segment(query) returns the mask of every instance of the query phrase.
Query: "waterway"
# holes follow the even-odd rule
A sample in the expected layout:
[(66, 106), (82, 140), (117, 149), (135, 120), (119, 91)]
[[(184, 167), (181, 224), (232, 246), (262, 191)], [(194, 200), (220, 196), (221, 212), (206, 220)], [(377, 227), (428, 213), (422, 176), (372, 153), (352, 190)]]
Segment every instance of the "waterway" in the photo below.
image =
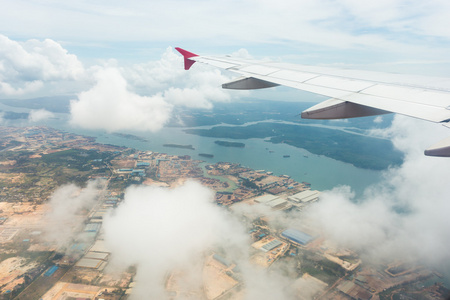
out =
[[(340, 185), (348, 185), (358, 194), (362, 193), (366, 187), (380, 181), (383, 172), (358, 168), (350, 164), (341, 162), (324, 156), (312, 154), (305, 150), (284, 144), (273, 144), (263, 139), (245, 139), (241, 140), (221, 139), (220, 140), (245, 143), (245, 148), (227, 147), (221, 146), (214, 143), (219, 138), (204, 137), (188, 134), (182, 131), (187, 128), (164, 128), (157, 132), (121, 131), (121, 133), (131, 134), (141, 137), (146, 140), (136, 140), (98, 130), (90, 130), (74, 127), (67, 122), (68, 114), (56, 114), (56, 118), (36, 123), (30, 123), (26, 120), (10, 121), (5, 125), (20, 126), (45, 125), (69, 132), (95, 137), (99, 143), (103, 143), (134, 148), (139, 150), (166, 153), (174, 155), (189, 155), (194, 159), (203, 160), (208, 163), (225, 162), (237, 163), (253, 169), (270, 171), (277, 175), (288, 175), (296, 181), (312, 183), (312, 189), (327, 190)], [(13, 108), (0, 103), (0, 109), (5, 111), (28, 112), (28, 109), (20, 108)], [(193, 145), (194, 150), (168, 147), (164, 147), (163, 144)], [(214, 154), (213, 158), (199, 157), (199, 153)], [(197, 128), (209, 128), (212, 126), (196, 127)], [(289, 157), (282, 157), (289, 154)]]

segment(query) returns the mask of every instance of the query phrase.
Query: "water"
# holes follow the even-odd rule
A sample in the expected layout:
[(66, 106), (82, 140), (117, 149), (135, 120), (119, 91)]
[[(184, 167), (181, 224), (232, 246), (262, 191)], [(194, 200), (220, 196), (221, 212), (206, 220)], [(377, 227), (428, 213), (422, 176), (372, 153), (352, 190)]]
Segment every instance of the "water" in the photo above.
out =
[[(352, 165), (321, 156), (309, 153), (308, 151), (284, 144), (273, 144), (262, 139), (251, 139), (239, 140), (219, 139), (221, 140), (245, 143), (245, 148), (225, 147), (214, 144), (217, 138), (205, 137), (187, 134), (180, 128), (164, 128), (156, 133), (129, 131), (121, 131), (121, 133), (133, 134), (143, 138), (147, 141), (129, 139), (98, 130), (88, 130), (74, 127), (67, 123), (68, 114), (55, 114), (57, 118), (37, 123), (30, 123), (23, 120), (9, 121), (7, 125), (21, 126), (42, 125), (49, 126), (69, 132), (96, 137), (97, 142), (129, 147), (144, 151), (150, 151), (166, 153), (174, 155), (189, 155), (194, 159), (204, 160), (209, 163), (221, 162), (219, 161), (238, 163), (256, 170), (263, 170), (270, 171), (277, 175), (288, 175), (298, 182), (305, 182), (312, 183), (312, 189), (327, 190), (339, 185), (349, 185), (357, 194), (361, 194), (366, 187), (380, 181), (382, 172), (357, 168)], [(162, 145), (168, 143), (186, 145), (192, 145), (196, 150), (165, 147)], [(7, 111), (28, 112), (28, 109), (14, 108), (0, 104), (0, 109)], [(199, 153), (214, 154), (213, 158), (198, 157)], [(197, 128), (209, 128), (212, 126), (196, 127)], [(283, 155), (289, 155), (289, 158), (284, 158)]]

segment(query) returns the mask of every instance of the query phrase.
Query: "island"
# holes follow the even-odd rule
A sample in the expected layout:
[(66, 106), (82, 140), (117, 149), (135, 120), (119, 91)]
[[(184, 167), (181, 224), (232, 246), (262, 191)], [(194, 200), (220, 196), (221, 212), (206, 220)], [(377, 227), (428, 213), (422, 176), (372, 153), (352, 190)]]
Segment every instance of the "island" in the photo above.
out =
[(213, 154), (201, 153), (197, 154), (202, 157), (212, 158), (215, 156)]
[(113, 135), (124, 138), (132, 140), (140, 141), (144, 142), (148, 142), (148, 140), (146, 139), (135, 135), (129, 134), (120, 133), (116, 132), (117, 133), (112, 133)]
[(187, 145), (171, 144), (163, 144), (164, 147), (180, 148), (184, 149), (195, 150), (195, 148), (191, 145)]
[(215, 144), (226, 147), (231, 147), (244, 148), (245, 146), (245, 144), (240, 142), (236, 142), (222, 141), (218, 140), (214, 142), (216, 143)]

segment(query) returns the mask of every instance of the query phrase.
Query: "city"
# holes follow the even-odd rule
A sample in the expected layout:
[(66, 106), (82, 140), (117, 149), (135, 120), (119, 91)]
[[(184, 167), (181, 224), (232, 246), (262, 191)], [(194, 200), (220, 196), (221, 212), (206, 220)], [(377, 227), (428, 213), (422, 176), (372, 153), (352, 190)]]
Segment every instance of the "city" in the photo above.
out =
[[(327, 238), (307, 220), (308, 209), (320, 200), (321, 191), (312, 190), (310, 183), (293, 181), (288, 175), (275, 176), (270, 170), (254, 170), (229, 161), (210, 164), (186, 155), (178, 156), (96, 143), (95, 139), (40, 126), (24, 128), (1, 127), (0, 178), (0, 292), (3, 299), (128, 299), (142, 282), (138, 280), (139, 262), (119, 272), (112, 267), (115, 252), (109, 249), (108, 234), (104, 222), (110, 222), (130, 200), (132, 188), (151, 188), (160, 193), (181, 188), (194, 181), (211, 192), (214, 208), (237, 218), (245, 236), (236, 247), (247, 252), (250, 268), (244, 258), (228, 252), (231, 248), (214, 246), (202, 248), (196, 284), (186, 284), (190, 271), (171, 266), (163, 276), (163, 287), (168, 299), (244, 299), (251, 286), (247, 272), (252, 268), (271, 274), (284, 274), (290, 284), (282, 287), (297, 299), (410, 299), (441, 299), (448, 296), (450, 291), (442, 285), (443, 275), (417, 262), (395, 260), (388, 263), (367, 262), (356, 250), (341, 247)], [(300, 218), (302, 222), (292, 223), (285, 221)], [(191, 232), (194, 236), (202, 232)], [(136, 233), (128, 232), (131, 237)]]

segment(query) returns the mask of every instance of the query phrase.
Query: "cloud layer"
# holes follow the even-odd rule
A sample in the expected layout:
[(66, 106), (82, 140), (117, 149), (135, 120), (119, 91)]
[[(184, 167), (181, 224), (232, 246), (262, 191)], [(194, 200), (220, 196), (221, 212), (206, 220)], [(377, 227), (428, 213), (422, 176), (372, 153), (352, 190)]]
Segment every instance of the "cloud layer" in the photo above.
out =
[(67, 247), (79, 233), (84, 224), (85, 218), (81, 210), (86, 209), (90, 209), (94, 205), (100, 190), (104, 185), (103, 181), (96, 180), (94, 181), (89, 181), (86, 188), (81, 188), (73, 184), (64, 185), (55, 190), (48, 203), (50, 207), (49, 213), (45, 216), (45, 222), (46, 226), (45, 231), (45, 236), (47, 240), (59, 247)]
[(448, 222), (450, 187), (447, 183), (450, 162), (444, 158), (427, 157), (423, 155), (423, 149), (447, 135), (448, 131), (441, 126), (396, 115), (392, 127), (385, 134), (390, 135), (396, 147), (405, 152), (406, 158), (403, 165), (385, 172), (383, 181), (367, 189), (363, 197), (357, 199), (348, 187), (338, 187), (322, 194), (321, 201), (308, 210), (308, 216), (327, 236), (341, 245), (358, 250), (366, 259), (387, 262), (397, 259), (416, 261), (444, 269), (449, 267), (450, 228)]
[(31, 110), (29, 114), (28, 119), (31, 122), (37, 122), (49, 119), (50, 118), (54, 117), (54, 114), (51, 112), (44, 109), (40, 109), (36, 110)]
[(94, 4), (85, 2), (67, 1), (64, 5), (51, 3), (9, 2), (7, 11), (0, 13), (0, 27), (13, 36), (31, 36), (65, 41), (72, 46), (90, 49), (103, 47), (107, 51), (119, 44), (126, 49), (132, 48), (134, 53), (142, 53), (149, 42), (167, 45), (177, 41), (203, 48), (212, 46), (254, 47), (256, 49), (262, 45), (274, 46), (284, 53), (283, 48), (289, 48), (292, 54), (299, 50), (305, 54), (314, 49), (319, 52), (328, 51), (329, 56), (334, 49), (350, 49), (379, 55), (364, 59), (367, 61), (381, 59), (388, 53), (396, 53), (397, 58), (418, 56), (436, 60), (436, 53), (444, 60), (450, 34), (446, 29), (450, 26), (448, 16), (450, 5), (445, 1), (395, 0), (383, 0), (368, 4), (355, 0), (341, 0), (337, 1), (323, 0), (314, 1), (308, 0), (298, 1), (288, 0), (276, 1), (225, 1), (221, 0), (206, 2), (198, 0), (187, 2), (178, 0), (166, 1), (159, 0), (148, 3), (140, 1), (130, 1), (126, 3), (99, 1)]
[(205, 251), (222, 246), (231, 249), (237, 249), (248, 244), (243, 227), (228, 215), (226, 211), (213, 204), (213, 192), (200, 184), (195, 182), (187, 182), (182, 186), (172, 189), (168, 189), (157, 187), (131, 187), (126, 190), (124, 202), (109, 215), (104, 218), (104, 224), (105, 240), (113, 256), (113, 263), (126, 267), (133, 265), (137, 265), (137, 273), (136, 280), (138, 284), (133, 295), (136, 299), (146, 298), (165, 299), (163, 279), (169, 272), (181, 269), (187, 273), (186, 278), (201, 276), (195, 266), (204, 259)]
[(85, 128), (98, 129), (105, 129), (109, 131), (114, 131), (126, 129), (132, 129), (146, 131), (155, 131), (160, 129), (169, 120), (172, 107), (159, 94), (151, 97), (140, 96), (128, 90), (127, 83), (117, 69), (107, 68), (96, 72), (97, 84), (88, 91), (80, 93), (77, 100), (71, 101), (71, 123)]
[(91, 89), (78, 95), (78, 99), (74, 99), (71, 103), (71, 124), (90, 129), (104, 129), (108, 131), (128, 130), (155, 131), (159, 130), (170, 120), (173, 107), (177, 106), (201, 108), (212, 108), (212, 103), (231, 100), (231, 92), (222, 89), (220, 84), (228, 79), (217, 70), (212, 70), (201, 66), (189, 72), (184, 71), (182, 67), (182, 57), (174, 53), (172, 48), (168, 48), (160, 60), (127, 67), (97, 67), (94, 76), (96, 83)]
[[(125, 130), (156, 131), (166, 124), (171, 117), (172, 109), (176, 106), (204, 108), (212, 108), (212, 103), (219, 101), (229, 101), (232, 97), (232, 92), (221, 89), (221, 83), (230, 80), (217, 70), (203, 66), (198, 66), (188, 73), (182, 68), (183, 58), (168, 47), (159, 60), (121, 67), (113, 60), (85, 68), (74, 54), (70, 54), (58, 43), (49, 39), (43, 41), (33, 40), (22, 42), (14, 41), (0, 34), (0, 96), (7, 97), (13, 96), (30, 97), (42, 95), (68, 94), (76, 90), (78, 95), (71, 103), (71, 124), (85, 128), (112, 131)], [(36, 110), (31, 112), (29, 120), (35, 122), (53, 116), (43, 110)]]
[(23, 42), (14, 41), (0, 34), (0, 95), (12, 96), (16, 96), (38, 91), (43, 87), (44, 82), (48, 82), (68, 80), (78, 80), (83, 75), (85, 71), (82, 64), (75, 55), (71, 54), (58, 43), (50, 39), (46, 39), (43, 41), (33, 39)]

